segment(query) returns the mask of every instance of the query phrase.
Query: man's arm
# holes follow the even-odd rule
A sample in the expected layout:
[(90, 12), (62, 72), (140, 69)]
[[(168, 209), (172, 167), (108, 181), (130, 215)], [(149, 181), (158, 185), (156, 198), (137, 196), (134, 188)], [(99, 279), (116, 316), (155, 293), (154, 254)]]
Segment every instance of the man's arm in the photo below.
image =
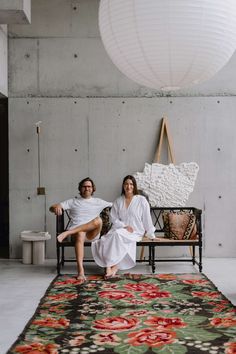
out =
[(55, 214), (56, 215), (62, 215), (63, 208), (62, 207), (60, 203), (56, 204), (55, 204), (51, 206), (50, 205), (49, 211)]

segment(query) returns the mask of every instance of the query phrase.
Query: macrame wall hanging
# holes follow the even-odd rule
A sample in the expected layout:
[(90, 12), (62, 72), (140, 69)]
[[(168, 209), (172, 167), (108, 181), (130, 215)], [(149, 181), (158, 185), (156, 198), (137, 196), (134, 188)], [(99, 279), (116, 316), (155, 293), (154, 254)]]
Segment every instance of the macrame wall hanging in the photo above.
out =
[[(183, 207), (185, 206), (191, 192), (193, 191), (199, 168), (198, 164), (194, 162), (184, 162), (178, 165), (175, 164), (175, 160), (173, 152), (173, 148), (168, 126), (167, 118), (165, 116), (162, 121), (161, 131), (159, 141), (155, 155), (154, 161), (152, 164), (146, 163), (143, 172), (137, 172), (134, 176), (137, 182), (138, 188), (140, 190), (148, 197), (150, 205), (153, 207)], [(160, 163), (161, 153), (162, 151), (164, 134), (166, 134), (166, 138), (168, 149), (168, 158), (171, 164), (165, 165)]]

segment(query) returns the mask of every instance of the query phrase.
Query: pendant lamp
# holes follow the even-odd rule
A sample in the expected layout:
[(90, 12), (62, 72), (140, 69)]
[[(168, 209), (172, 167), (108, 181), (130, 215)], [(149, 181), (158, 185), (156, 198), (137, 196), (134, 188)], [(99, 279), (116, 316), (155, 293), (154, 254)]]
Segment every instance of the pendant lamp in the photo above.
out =
[(236, 0), (100, 0), (99, 13), (99, 27), (102, 40), (108, 54), (113, 62), (124, 75), (141, 85), (160, 90), (175, 90), (204, 82), (216, 74), (228, 61), (236, 49)]

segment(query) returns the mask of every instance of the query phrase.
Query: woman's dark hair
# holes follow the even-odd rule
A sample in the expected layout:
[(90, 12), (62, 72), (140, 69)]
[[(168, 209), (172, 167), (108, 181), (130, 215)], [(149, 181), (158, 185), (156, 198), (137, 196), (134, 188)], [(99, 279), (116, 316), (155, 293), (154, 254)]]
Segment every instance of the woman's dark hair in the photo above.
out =
[(134, 195), (138, 195), (139, 193), (138, 191), (136, 179), (131, 175), (127, 175), (123, 180), (122, 187), (122, 193), (120, 194), (125, 194), (124, 187), (124, 183), (125, 185), (126, 180), (130, 179), (132, 182), (134, 187), (133, 192)]
[(96, 191), (96, 187), (92, 179), (88, 177), (85, 178), (79, 182), (78, 187), (78, 189), (81, 195), (81, 191), (84, 183), (88, 181), (91, 182), (93, 190), (92, 194)]

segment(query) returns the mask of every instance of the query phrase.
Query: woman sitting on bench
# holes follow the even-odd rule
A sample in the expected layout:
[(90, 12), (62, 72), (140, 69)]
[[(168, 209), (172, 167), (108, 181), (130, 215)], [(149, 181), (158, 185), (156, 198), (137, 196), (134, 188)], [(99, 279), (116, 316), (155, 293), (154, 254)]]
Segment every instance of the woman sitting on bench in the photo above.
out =
[(108, 233), (92, 243), (92, 252), (95, 262), (102, 267), (106, 267), (105, 279), (114, 277), (119, 269), (123, 270), (131, 268), (136, 264), (136, 242), (141, 240), (145, 233), (150, 239), (155, 237), (154, 233), (155, 229), (153, 225), (150, 213), (150, 207), (145, 197), (138, 194), (137, 184), (135, 178), (131, 175), (129, 175), (124, 178), (122, 186), (122, 194), (114, 203), (112, 207), (110, 217), (111, 215), (112, 228)]

